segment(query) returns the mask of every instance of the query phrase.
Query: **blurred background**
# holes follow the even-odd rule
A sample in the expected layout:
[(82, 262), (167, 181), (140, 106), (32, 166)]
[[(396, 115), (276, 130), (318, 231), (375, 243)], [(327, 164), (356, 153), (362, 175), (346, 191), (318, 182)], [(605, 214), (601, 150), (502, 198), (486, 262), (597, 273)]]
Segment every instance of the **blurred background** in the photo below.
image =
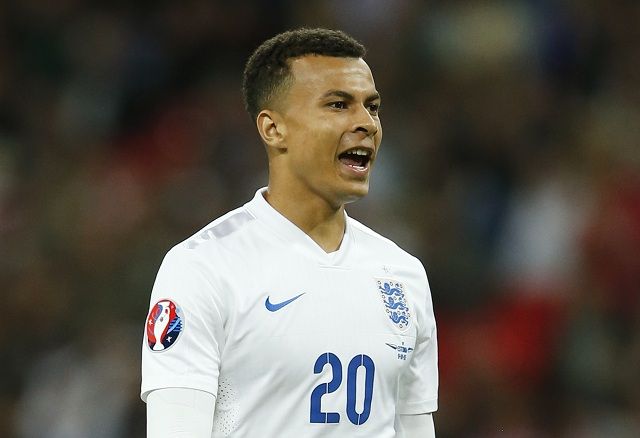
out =
[(441, 378), (440, 409), (435, 418), (440, 437), (640, 437), (640, 3), (636, 0), (440, 0), (215, 1), (211, 0), (153, 1), (9, 0), (0, 2), (0, 283), (5, 310), (0, 318), (0, 437), (144, 437), (146, 408), (139, 398), (140, 348), (154, 275), (166, 251), (219, 215), (246, 202), (266, 180), (266, 156), (241, 102), (241, 75), (245, 59), (261, 41), (287, 28), (318, 25), (343, 29), (363, 41), (383, 100), (384, 141), (368, 198), (349, 207), (350, 213), (421, 258), (429, 274), (439, 329)]

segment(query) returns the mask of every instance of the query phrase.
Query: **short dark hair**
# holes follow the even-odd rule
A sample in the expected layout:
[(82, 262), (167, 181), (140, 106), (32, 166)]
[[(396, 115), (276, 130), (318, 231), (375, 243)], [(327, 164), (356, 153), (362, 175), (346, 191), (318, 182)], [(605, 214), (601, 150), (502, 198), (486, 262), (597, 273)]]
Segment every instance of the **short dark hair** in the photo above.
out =
[(342, 31), (319, 28), (301, 28), (281, 33), (265, 41), (255, 50), (246, 63), (243, 79), (243, 93), (245, 106), (251, 117), (255, 120), (257, 114), (269, 104), (275, 96), (287, 86), (292, 78), (289, 60), (295, 58), (307, 55), (314, 55), (340, 57), (363, 58), (366, 52), (365, 47), (352, 37)]

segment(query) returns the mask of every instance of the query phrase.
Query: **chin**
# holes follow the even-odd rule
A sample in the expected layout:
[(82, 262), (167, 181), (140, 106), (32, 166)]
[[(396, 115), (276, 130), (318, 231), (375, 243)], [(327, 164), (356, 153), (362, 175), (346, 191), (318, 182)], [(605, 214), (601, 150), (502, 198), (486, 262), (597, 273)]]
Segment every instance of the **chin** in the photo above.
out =
[(353, 184), (347, 189), (343, 192), (343, 202), (345, 204), (354, 202), (364, 197), (368, 194), (369, 190), (369, 185), (368, 181), (364, 183)]

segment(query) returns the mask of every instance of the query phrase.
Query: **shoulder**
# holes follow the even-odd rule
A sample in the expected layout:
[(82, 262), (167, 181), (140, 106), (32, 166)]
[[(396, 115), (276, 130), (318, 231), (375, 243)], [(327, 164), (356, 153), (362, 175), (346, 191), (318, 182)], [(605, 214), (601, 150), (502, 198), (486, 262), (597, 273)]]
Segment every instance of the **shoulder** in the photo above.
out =
[(400, 247), (396, 243), (376, 232), (357, 220), (350, 217), (348, 219), (349, 225), (353, 231), (355, 237), (367, 244), (377, 246), (384, 246), (390, 248), (396, 248), (401, 251)]
[(186, 239), (179, 243), (173, 248), (179, 251), (183, 249), (192, 250), (199, 252), (226, 243), (226, 241), (240, 238), (248, 233), (251, 233), (252, 228), (251, 225), (256, 219), (247, 208), (243, 206), (229, 212), (211, 222)]
[(407, 267), (419, 274), (426, 276), (425, 270), (423, 265), (419, 259), (402, 248), (390, 239), (385, 237), (358, 221), (349, 217), (349, 224), (353, 233), (354, 238), (357, 242), (357, 245), (367, 252), (373, 254), (379, 258), (389, 259), (389, 263)]
[(252, 226), (256, 219), (244, 205), (217, 218), (187, 238), (173, 246), (164, 257), (163, 264), (169, 264), (178, 266), (187, 264), (192, 266), (200, 264), (209, 266), (214, 262), (219, 263), (226, 259), (229, 251), (241, 247), (238, 243), (242, 240), (252, 241), (255, 230)]

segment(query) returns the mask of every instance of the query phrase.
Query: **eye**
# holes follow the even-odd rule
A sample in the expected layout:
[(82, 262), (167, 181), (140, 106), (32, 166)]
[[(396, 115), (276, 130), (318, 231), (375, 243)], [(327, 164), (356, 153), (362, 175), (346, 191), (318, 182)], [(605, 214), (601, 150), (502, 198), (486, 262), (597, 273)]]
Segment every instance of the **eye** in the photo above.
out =
[(332, 102), (328, 104), (329, 107), (337, 109), (346, 109), (347, 107), (347, 103), (343, 101), (335, 101), (337, 102)]
[(368, 105), (368, 107), (369, 111), (373, 114), (378, 114), (378, 113), (380, 109), (380, 104), (378, 103), (372, 103)]

